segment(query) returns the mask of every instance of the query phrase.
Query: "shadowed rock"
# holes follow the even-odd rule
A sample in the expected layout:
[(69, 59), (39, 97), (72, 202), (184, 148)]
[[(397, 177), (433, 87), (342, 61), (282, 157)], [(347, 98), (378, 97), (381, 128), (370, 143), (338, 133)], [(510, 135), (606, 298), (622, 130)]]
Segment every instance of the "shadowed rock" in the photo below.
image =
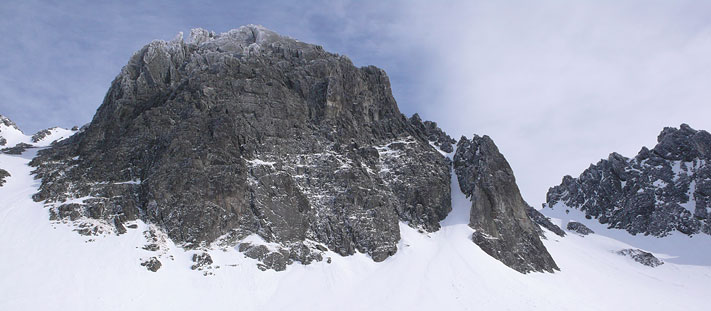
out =
[(10, 173), (3, 169), (0, 169), (0, 187), (2, 187), (6, 181), (5, 180), (6, 178), (11, 176)]
[(652, 254), (648, 252), (643, 251), (639, 249), (624, 249), (617, 252), (617, 254), (624, 256), (628, 256), (637, 262), (644, 265), (651, 267), (656, 267), (665, 263), (656, 257)]
[[(449, 161), (431, 146), (425, 133), (415, 128), (398, 110), (385, 72), (373, 66), (356, 68), (347, 57), (329, 53), (318, 46), (299, 42), (257, 26), (245, 26), (220, 35), (200, 29), (191, 32), (191, 40), (155, 41), (136, 52), (114, 81), (91, 123), (76, 135), (44, 151), (32, 162), (37, 178), (42, 178), (41, 190), (33, 197), (60, 212), (66, 199), (79, 199), (69, 215), (105, 220), (110, 225), (99, 229), (118, 232), (116, 224), (139, 218), (158, 225), (176, 242), (190, 249), (219, 240), (236, 241), (254, 232), (268, 242), (280, 243), (288, 258), (311, 258), (307, 253), (320, 253), (310, 241), (317, 242), (344, 256), (363, 251), (379, 262), (397, 252), (400, 220), (426, 231), (435, 231), (451, 209)], [(260, 260), (278, 255), (256, 254)]]
[(547, 195), (547, 206), (554, 207), (559, 204), (583, 211), (587, 218), (594, 218), (611, 228), (623, 229), (634, 235), (641, 234), (663, 237), (674, 231), (690, 235), (702, 233), (711, 235), (711, 142), (711, 134), (703, 130), (697, 131), (685, 124), (677, 128), (666, 127), (658, 137), (658, 144), (651, 150), (644, 146), (636, 157), (629, 159), (615, 153), (588, 168), (577, 178), (565, 176), (561, 184), (550, 189)]
[(577, 233), (584, 236), (587, 235), (592, 234), (595, 232), (594, 231), (588, 228), (588, 227), (581, 223), (573, 221), (571, 221), (566, 225), (566, 229)]
[(472, 202), (469, 225), (475, 230), (472, 236), (473, 241), (487, 253), (512, 268), (523, 273), (538, 271), (552, 272), (559, 269), (539, 238), (539, 229), (531, 220), (527, 214), (529, 206), (521, 196), (511, 168), (492, 140), (487, 136), (480, 137), (475, 134), (471, 141), (463, 136), (458, 143), (454, 159), (454, 168), (462, 191)]
[[(532, 221), (538, 225), (549, 230), (550, 231), (559, 236), (564, 237), (566, 234), (560, 227), (551, 222), (549, 218), (545, 216), (537, 210), (530, 206), (527, 209), (527, 214)], [(541, 233), (541, 237), (544, 238), (546, 236)]]

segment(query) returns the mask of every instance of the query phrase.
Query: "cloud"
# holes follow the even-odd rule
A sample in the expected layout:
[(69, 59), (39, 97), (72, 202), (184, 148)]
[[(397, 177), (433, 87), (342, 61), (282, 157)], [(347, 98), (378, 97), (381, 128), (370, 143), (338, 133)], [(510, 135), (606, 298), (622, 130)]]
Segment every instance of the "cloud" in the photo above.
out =
[(658, 2), (642, 1), (620, 2), (553, 1), (521, 2), (499, 1), (495, 2), (463, 2), (453, 6), (450, 2), (420, 2), (409, 7), (402, 17), (405, 22), (399, 32), (404, 41), (411, 42), (412, 49), (426, 50), (429, 56), (422, 67), (412, 74), (421, 78), (413, 82), (420, 86), (414, 105), (424, 117), (436, 120), (450, 133), (469, 135), (473, 133), (491, 135), (512, 165), (525, 198), (535, 206), (544, 201), (547, 188), (560, 182), (562, 175), (577, 175), (590, 164), (614, 151), (633, 157), (643, 145), (652, 146), (661, 128), (686, 122), (697, 128), (710, 129), (711, 70), (711, 32), (708, 5), (696, 2)]

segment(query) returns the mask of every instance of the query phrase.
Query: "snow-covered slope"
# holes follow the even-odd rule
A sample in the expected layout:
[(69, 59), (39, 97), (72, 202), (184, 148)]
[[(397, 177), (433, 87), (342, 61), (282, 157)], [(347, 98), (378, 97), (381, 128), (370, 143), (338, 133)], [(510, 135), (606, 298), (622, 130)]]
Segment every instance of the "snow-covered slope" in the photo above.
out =
[(639, 234), (633, 235), (623, 229), (608, 228), (607, 224), (601, 224), (598, 220), (593, 218), (589, 219), (585, 217), (585, 213), (577, 209), (568, 207), (563, 203), (558, 203), (550, 208), (544, 208), (541, 212), (545, 215), (554, 219), (561, 228), (565, 228), (570, 221), (578, 222), (593, 230), (596, 234), (627, 243), (652, 253), (657, 257), (667, 262), (672, 262), (680, 264), (687, 264), (711, 266), (711, 236), (704, 234), (700, 234), (691, 236), (675, 231), (664, 237), (657, 237), (650, 235)]
[[(0, 165), (12, 174), (0, 191), (0, 310), (169, 310), (209, 309), (270, 310), (563, 310), (707, 310), (711, 280), (711, 267), (667, 263), (655, 268), (647, 267), (614, 252), (631, 246), (597, 234), (581, 237), (573, 233), (561, 238), (547, 231), (545, 245), (560, 267), (561, 272), (520, 274), (487, 255), (472, 242), (468, 220), (470, 203), (453, 183), (453, 210), (442, 223), (442, 229), (434, 233), (423, 233), (401, 224), (402, 237), (397, 254), (377, 264), (363, 254), (345, 257), (328, 252), (330, 259), (308, 265), (292, 265), (284, 272), (260, 271), (255, 260), (246, 258), (235, 249), (207, 249), (214, 262), (202, 270), (191, 270), (193, 254), (201, 254), (203, 250), (185, 251), (166, 240), (159, 251), (144, 250), (144, 245), (151, 243), (144, 233), (151, 227), (139, 221), (122, 236), (82, 236), (70, 231), (73, 227), (51, 222), (43, 205), (32, 201), (31, 195), (37, 191), (38, 182), (30, 174), (31, 169), (27, 164), (38, 149), (29, 149), (21, 155), (0, 154)], [(158, 255), (164, 265), (155, 273), (140, 265), (142, 260)]]

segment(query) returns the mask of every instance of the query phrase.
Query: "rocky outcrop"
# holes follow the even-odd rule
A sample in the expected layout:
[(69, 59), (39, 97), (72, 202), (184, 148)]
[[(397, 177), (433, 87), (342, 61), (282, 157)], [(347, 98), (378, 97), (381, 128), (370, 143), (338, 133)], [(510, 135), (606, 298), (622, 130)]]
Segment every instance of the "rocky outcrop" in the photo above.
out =
[(51, 130), (55, 128), (50, 128), (48, 129), (40, 130), (31, 137), (31, 141), (35, 143), (39, 142), (44, 139), (52, 133)]
[(205, 269), (214, 263), (211, 257), (208, 253), (202, 252), (204, 253), (197, 254), (193, 254), (192, 259), (194, 263), (191, 267), (192, 270), (201, 270)]
[(588, 228), (588, 227), (581, 223), (573, 221), (569, 221), (567, 225), (566, 224), (566, 229), (581, 235), (583, 236), (591, 234), (594, 234), (594, 231)]
[(162, 263), (155, 257), (150, 257), (150, 258), (146, 260), (141, 263), (142, 266), (146, 267), (146, 269), (152, 272), (156, 272), (162, 267)]
[(652, 149), (643, 148), (636, 157), (629, 159), (615, 153), (588, 168), (577, 179), (566, 175), (559, 186), (553, 187), (548, 191), (546, 205), (552, 208), (572, 208), (582, 210), (588, 218), (594, 218), (611, 228), (623, 229), (632, 234), (642, 234), (663, 237), (674, 231), (689, 235), (700, 234), (711, 234), (711, 142), (711, 134), (703, 130), (698, 131), (683, 123), (679, 128), (665, 128), (658, 137), (658, 144)]
[(664, 262), (656, 257), (652, 254), (648, 252), (643, 251), (639, 249), (624, 249), (617, 252), (618, 255), (627, 256), (639, 263), (651, 267), (656, 267), (662, 265)]
[[(533, 222), (541, 227), (545, 228), (559, 236), (564, 237), (566, 234), (560, 227), (551, 222), (550, 218), (547, 217), (540, 212), (534, 208), (529, 205), (526, 211), (528, 216)], [(545, 239), (545, 235), (541, 231), (541, 237)]]
[(0, 187), (2, 187), (5, 183), (6, 182), (5, 180), (6, 178), (11, 176), (10, 173), (3, 169), (0, 169)]
[(513, 269), (523, 273), (538, 271), (552, 272), (559, 269), (539, 238), (538, 229), (526, 213), (530, 206), (522, 199), (511, 168), (492, 140), (487, 136), (475, 136), (470, 140), (463, 136), (458, 143), (453, 162), (461, 190), (472, 202), (469, 225), (474, 229), (472, 240), (484, 251)]
[(19, 155), (21, 154), (29, 148), (32, 148), (33, 146), (29, 144), (25, 143), (18, 143), (13, 147), (9, 147), (1, 149), (0, 148), (0, 152), (7, 154), (15, 155)]
[[(42, 183), (34, 199), (45, 202), (57, 219), (99, 219), (104, 224), (82, 232), (121, 232), (122, 223), (137, 218), (159, 226), (177, 243), (191, 249), (217, 241), (235, 244), (247, 235), (256, 234), (269, 243), (278, 243), (280, 248), (246, 248), (244, 252), (260, 259), (283, 257), (281, 263), (320, 257), (319, 244), (343, 256), (363, 251), (379, 262), (397, 252), (400, 220), (425, 231), (435, 231), (451, 209), (449, 162), (427, 141), (437, 128), (432, 122), (421, 130), (401, 114), (391, 94), (388, 76), (378, 67), (355, 67), (348, 58), (326, 52), (320, 47), (281, 36), (258, 26), (247, 26), (221, 34), (195, 29), (188, 43), (179, 37), (169, 42), (155, 41), (136, 52), (114, 81), (91, 123), (77, 134), (41, 152), (31, 163)], [(439, 143), (443, 134), (435, 134)]]
[(412, 125), (425, 137), (434, 145), (445, 153), (449, 153), (453, 152), (453, 146), (456, 142), (456, 141), (439, 128), (436, 122), (428, 121), (423, 122), (418, 114), (414, 114), (409, 120)]

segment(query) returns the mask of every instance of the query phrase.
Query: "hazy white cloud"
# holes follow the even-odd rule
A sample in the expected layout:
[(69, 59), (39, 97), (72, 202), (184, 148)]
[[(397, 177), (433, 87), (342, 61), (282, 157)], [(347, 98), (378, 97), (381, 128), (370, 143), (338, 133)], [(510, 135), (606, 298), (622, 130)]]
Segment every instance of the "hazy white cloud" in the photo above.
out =
[(468, 1), (454, 5), (450, 2), (420, 2), (407, 8), (399, 32), (404, 41), (429, 53), (415, 83), (422, 86), (418, 95), (417, 109), (427, 118), (436, 120), (452, 134), (487, 134), (493, 137), (513, 167), (525, 198), (536, 207), (544, 200), (548, 187), (558, 184), (564, 174), (577, 175), (591, 163), (615, 151), (633, 157), (642, 145), (652, 146), (663, 126), (676, 126), (684, 122), (701, 129), (711, 129), (711, 87), (711, 12), (708, 4), (698, 2), (608, 1), (540, 1), (532, 2), (490, 1), (472, 2)]
[(710, 129), (711, 74), (711, 3), (696, 1), (305, 1), (201, 1), (176, 3), (172, 1), (141, 1), (100, 3), (96, 1), (29, 1), (0, 2), (0, 46), (4, 51), (0, 63), (0, 113), (8, 115), (29, 132), (55, 125), (68, 126), (89, 122), (112, 80), (134, 51), (154, 39), (171, 39), (178, 32), (200, 27), (220, 32), (252, 22), (304, 41), (323, 45), (327, 50), (347, 55), (358, 65), (376, 65), (388, 71), (401, 111), (409, 115), (415, 112), (437, 122), (455, 138), (473, 133), (491, 135), (511, 163), (525, 198), (534, 206), (543, 202), (547, 188), (560, 182), (562, 175), (579, 173), (590, 164), (614, 151), (632, 157), (642, 145), (652, 146), (659, 131), (665, 126), (677, 126), (684, 121), (697, 128)]

